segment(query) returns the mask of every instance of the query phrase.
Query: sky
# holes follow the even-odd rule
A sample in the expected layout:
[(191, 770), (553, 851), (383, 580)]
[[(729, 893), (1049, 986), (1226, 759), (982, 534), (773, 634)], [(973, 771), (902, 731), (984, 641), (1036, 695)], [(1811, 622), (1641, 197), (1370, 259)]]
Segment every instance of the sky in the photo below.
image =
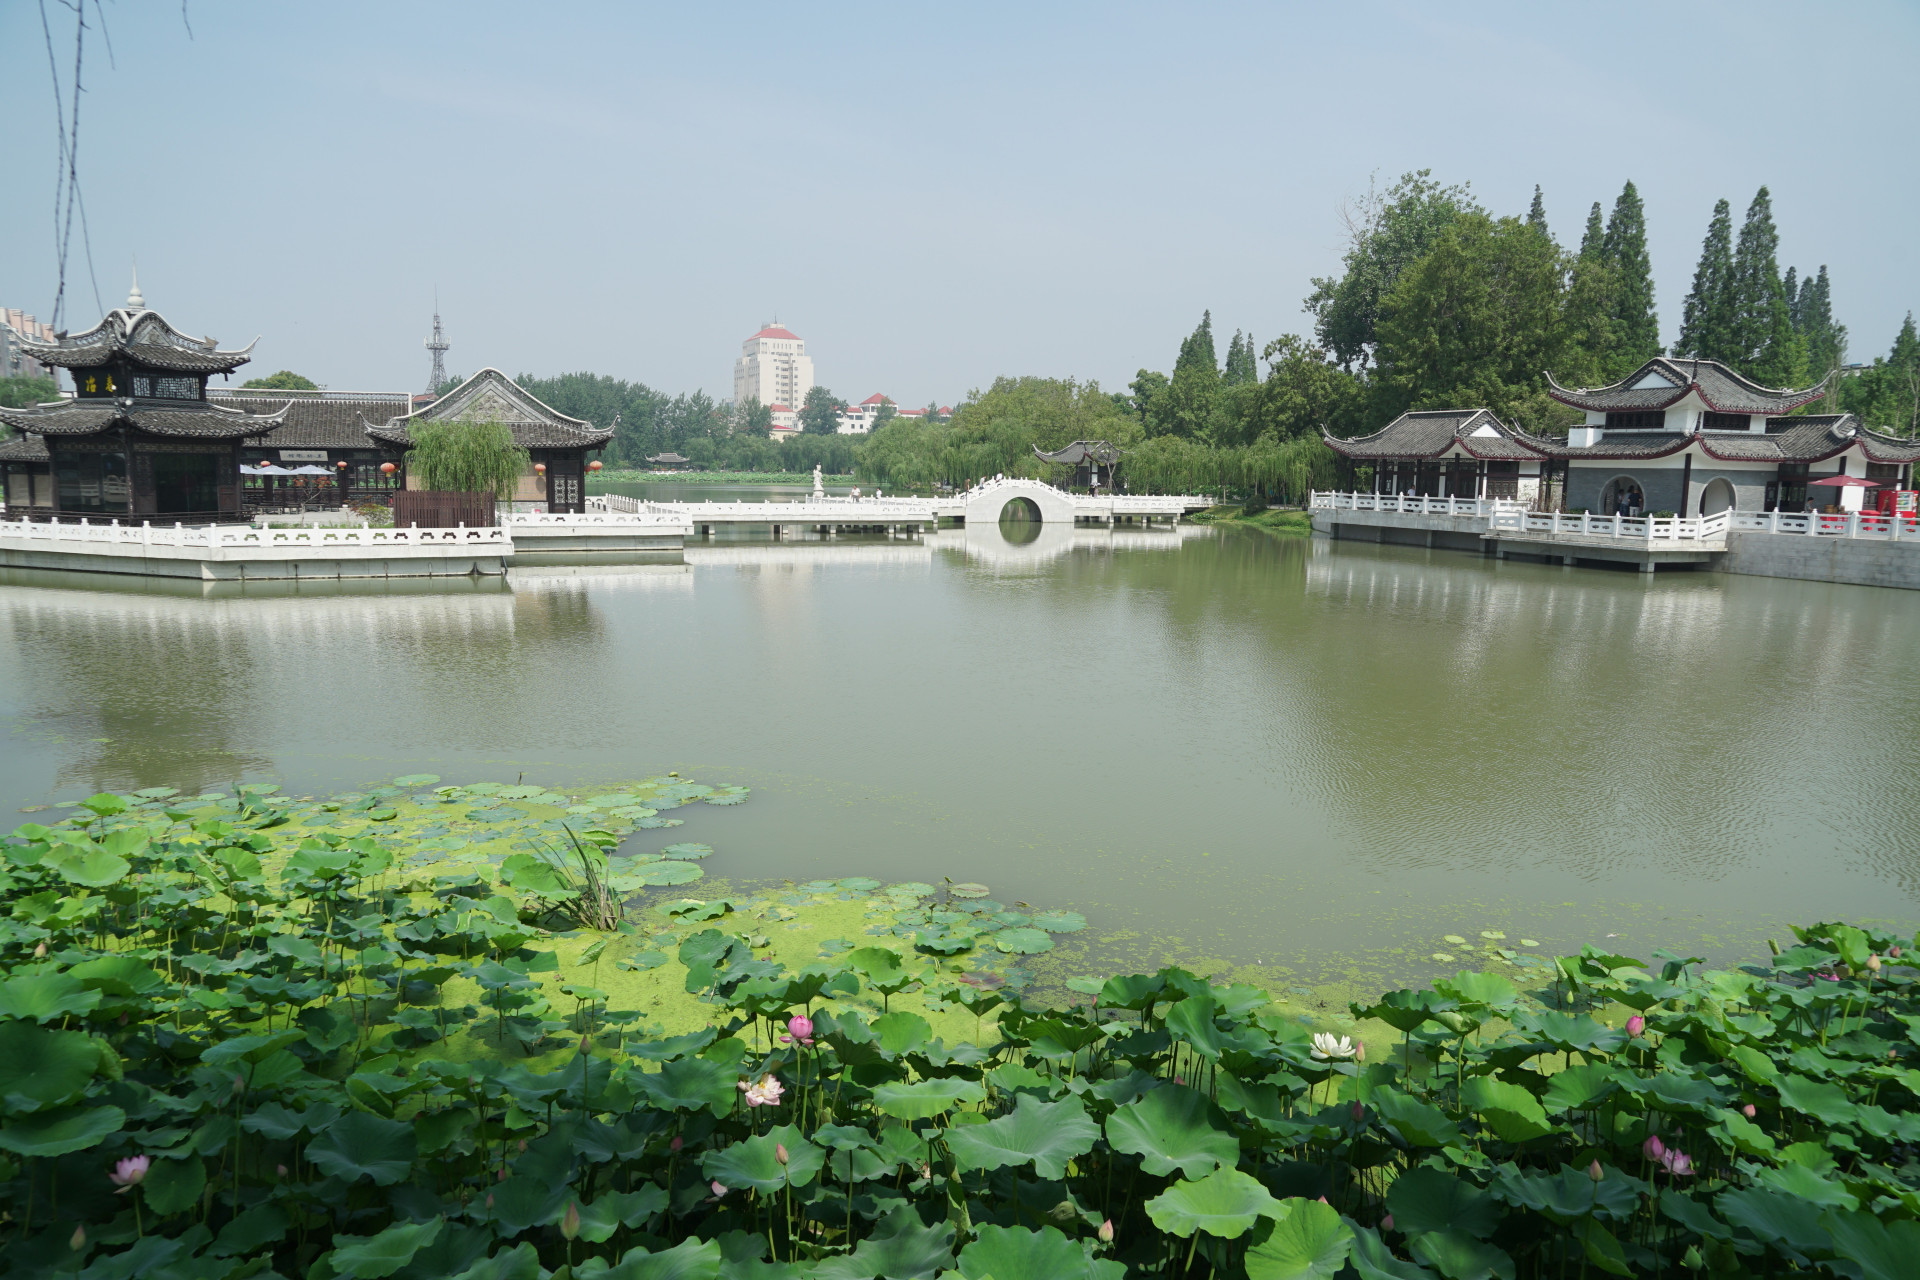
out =
[[(1909, 3), (1327, 4), (650, 5), (89, 0), (78, 159), (92, 259), (73, 235), (65, 327), (81, 329), (124, 300), (133, 262), (147, 302), (183, 329), (237, 346), (261, 335), (249, 375), (288, 367), (334, 389), (422, 390), (435, 296), (451, 343), (448, 372), (598, 373), (727, 398), (741, 342), (774, 317), (806, 338), (818, 381), (851, 401), (881, 390), (903, 404), (953, 403), (1001, 375), (1073, 376), (1122, 390), (1140, 367), (1170, 368), (1180, 340), (1210, 308), (1217, 337), (1311, 331), (1301, 299), (1340, 263), (1342, 203), (1415, 168), (1471, 188), (1494, 212), (1523, 214), (1538, 182), (1557, 237), (1577, 243), (1588, 207), (1634, 180), (1645, 201), (1662, 333), (1671, 342), (1714, 200), (1729, 198), (1737, 220), (1760, 184), (1771, 187), (1783, 267), (1828, 268), (1854, 360), (1883, 353), (1920, 294), (1911, 90), (1920, 7)], [(63, 88), (71, 94), (75, 19), (64, 0), (0, 3), (0, 82), (9, 106), (0, 212), (0, 304), (48, 315), (58, 286), (54, 201), (59, 161), (44, 11)]]

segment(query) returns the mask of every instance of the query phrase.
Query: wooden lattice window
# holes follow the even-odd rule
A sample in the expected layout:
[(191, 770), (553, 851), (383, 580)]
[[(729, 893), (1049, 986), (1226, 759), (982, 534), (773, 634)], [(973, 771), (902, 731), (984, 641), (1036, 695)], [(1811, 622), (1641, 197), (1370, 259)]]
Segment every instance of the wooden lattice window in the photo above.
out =
[(1611, 431), (1629, 431), (1664, 430), (1666, 423), (1665, 411), (1652, 410), (1650, 411), (1629, 411), (1609, 412), (1606, 416), (1606, 428)]
[(1702, 429), (1709, 431), (1750, 431), (1750, 415), (1718, 412), (1705, 412), (1702, 417)]

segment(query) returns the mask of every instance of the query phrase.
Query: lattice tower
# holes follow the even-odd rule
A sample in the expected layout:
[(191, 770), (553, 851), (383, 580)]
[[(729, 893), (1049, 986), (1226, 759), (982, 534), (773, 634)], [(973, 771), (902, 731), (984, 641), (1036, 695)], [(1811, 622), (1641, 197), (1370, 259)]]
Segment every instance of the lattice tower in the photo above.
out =
[(431, 337), (426, 340), (424, 345), (431, 353), (431, 368), (429, 382), (426, 388), (427, 394), (436, 394), (447, 379), (444, 356), (451, 344), (445, 338), (436, 298)]

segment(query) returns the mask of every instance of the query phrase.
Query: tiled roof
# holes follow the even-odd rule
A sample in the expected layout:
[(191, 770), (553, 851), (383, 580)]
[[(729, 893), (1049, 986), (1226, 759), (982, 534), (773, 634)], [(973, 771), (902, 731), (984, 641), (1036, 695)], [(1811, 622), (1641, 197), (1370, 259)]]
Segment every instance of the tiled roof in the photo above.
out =
[(0, 409), (0, 421), (16, 428), (44, 435), (73, 436), (93, 434), (118, 424), (128, 424), (151, 435), (214, 439), (232, 439), (262, 435), (275, 429), (281, 421), (279, 414), (256, 415), (223, 408), (204, 402), (176, 402), (149, 400), (75, 401), (44, 409), (28, 410)]
[(410, 414), (392, 417), (377, 425), (370, 420), (366, 434), (379, 441), (405, 447), (411, 444), (410, 427), (415, 423), (459, 420), (504, 422), (510, 429), (515, 443), (523, 448), (601, 448), (612, 439), (613, 433), (553, 410), (495, 368), (485, 368), (432, 404)]
[[(1559, 386), (1549, 375), (1549, 392), (1555, 399), (1574, 408), (1598, 412), (1663, 409), (1681, 400), (1691, 390), (1715, 412), (1779, 415), (1823, 397), (1828, 379), (1808, 388), (1793, 390), (1766, 388), (1717, 361), (1656, 357), (1615, 383), (1595, 388), (1570, 389)], [(1654, 385), (1638, 387), (1651, 377)]]
[(883, 394), (879, 393), (874, 394), (859, 403), (863, 406), (872, 405), (878, 405), (889, 402), (889, 398)]
[(251, 360), (251, 346), (237, 351), (220, 351), (211, 338), (193, 338), (175, 329), (156, 311), (121, 308), (109, 312), (96, 326), (78, 335), (59, 334), (49, 343), (22, 337), (21, 350), (46, 364), (68, 368), (95, 368), (120, 357), (154, 369), (191, 373), (227, 372)]
[(1690, 434), (1671, 432), (1607, 432), (1594, 445), (1570, 446), (1565, 440), (1520, 436), (1529, 445), (1556, 458), (1572, 460), (1621, 460), (1651, 458), (1672, 455), (1694, 444), (1707, 456), (1724, 461), (1815, 462), (1836, 456), (1858, 443), (1870, 461), (1885, 463), (1920, 461), (1920, 441), (1903, 440), (1864, 429), (1853, 414), (1831, 415), (1783, 416), (1769, 418), (1765, 433), (1713, 432)]
[(1122, 452), (1118, 447), (1105, 440), (1077, 440), (1059, 450), (1049, 453), (1040, 451), (1037, 446), (1032, 446), (1036, 457), (1044, 461), (1074, 465), (1090, 460), (1101, 465), (1112, 465), (1118, 461)]
[(366, 422), (381, 422), (410, 408), (411, 398), (407, 393), (370, 393), (363, 395), (336, 393), (306, 394), (243, 390), (237, 393), (209, 392), (209, 403), (256, 413), (276, 411), (285, 406), (285, 423), (272, 433), (271, 447), (350, 450), (376, 447), (366, 434)]
[[(1489, 410), (1450, 409), (1406, 412), (1372, 435), (1343, 439), (1322, 433), (1328, 447), (1347, 457), (1363, 459), (1384, 458), (1437, 458), (1457, 445), (1470, 456), (1485, 459), (1524, 459), (1542, 456), (1531, 440), (1503, 425)], [(1472, 433), (1490, 427), (1495, 434), (1478, 436)]]
[(51, 458), (42, 438), (33, 434), (21, 434), (0, 444), (0, 462), (46, 462)]
[(753, 337), (758, 338), (767, 338), (791, 340), (800, 340), (798, 335), (781, 326), (769, 326), (757, 332)]

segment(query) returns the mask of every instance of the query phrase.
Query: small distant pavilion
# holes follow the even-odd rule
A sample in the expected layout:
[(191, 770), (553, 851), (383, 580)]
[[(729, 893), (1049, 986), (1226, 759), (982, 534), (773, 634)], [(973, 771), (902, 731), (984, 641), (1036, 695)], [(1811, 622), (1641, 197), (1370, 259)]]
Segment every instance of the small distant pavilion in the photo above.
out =
[(1071, 468), (1066, 487), (1096, 491), (1104, 485), (1110, 490), (1117, 487), (1117, 471), (1122, 453), (1118, 447), (1105, 440), (1077, 440), (1063, 448), (1050, 453), (1033, 446), (1034, 455), (1042, 461)]
[[(553, 410), (497, 369), (485, 368), (428, 406), (365, 428), (367, 436), (379, 444), (404, 452), (412, 447), (411, 429), (425, 422), (501, 422), (509, 427), (515, 444), (529, 452), (529, 463), (508, 506), (515, 512), (543, 511), (550, 514), (576, 514), (585, 512), (586, 454), (600, 452), (615, 434)], [(404, 482), (408, 489), (419, 489), (417, 478), (409, 473)]]
[[(1546, 505), (1561, 475), (1538, 447), (1484, 408), (1407, 411), (1370, 436), (1338, 438), (1323, 432), (1325, 443), (1340, 458), (1340, 487), (1348, 490), (1363, 487), (1382, 494), (1525, 500)], [(1356, 483), (1362, 466), (1371, 470), (1371, 480), (1363, 486)]]
[[(250, 348), (222, 351), (213, 339), (188, 337), (146, 306), (136, 281), (126, 304), (82, 334), (57, 333), (49, 340), (20, 335), (21, 351), (45, 365), (67, 369), (75, 386), (74, 398), (23, 409), (0, 408), (0, 421), (39, 442), (11, 441), (5, 460), (10, 499), (16, 482), (25, 484), (28, 512), (56, 518), (137, 519), (148, 517), (192, 523), (242, 518), (239, 472), (241, 440), (268, 436), (284, 422), (285, 405), (266, 413), (251, 413), (208, 402), (208, 377), (227, 374), (251, 359)], [(44, 472), (36, 453), (45, 450)], [(39, 501), (43, 481), (47, 501)]]
[(647, 456), (645, 460), (649, 465), (657, 467), (676, 468), (683, 467), (690, 463), (690, 459), (673, 452), (666, 452), (656, 455)]

